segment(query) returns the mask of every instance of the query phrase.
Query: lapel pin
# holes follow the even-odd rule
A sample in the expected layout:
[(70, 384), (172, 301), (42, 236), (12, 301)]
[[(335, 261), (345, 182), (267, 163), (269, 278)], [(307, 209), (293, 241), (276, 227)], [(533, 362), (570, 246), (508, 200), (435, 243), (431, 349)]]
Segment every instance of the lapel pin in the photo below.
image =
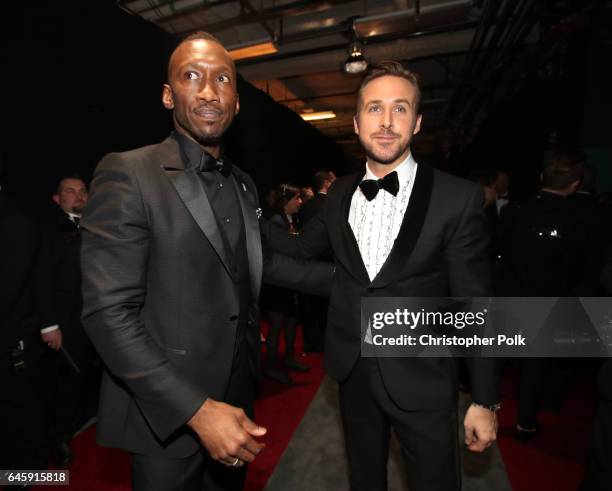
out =
[(258, 208), (255, 210), (258, 221), (262, 216), (262, 209), (260, 208)]
[(244, 183), (242, 183), (242, 187), (244, 192), (248, 191), (247, 190), (246, 187)]

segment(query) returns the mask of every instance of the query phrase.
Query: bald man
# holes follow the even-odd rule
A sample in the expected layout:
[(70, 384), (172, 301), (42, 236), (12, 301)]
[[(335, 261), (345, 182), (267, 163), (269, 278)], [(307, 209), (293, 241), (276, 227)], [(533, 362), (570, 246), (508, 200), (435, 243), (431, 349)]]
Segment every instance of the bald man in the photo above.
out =
[(82, 267), (83, 272), (84, 326), (109, 370), (103, 380), (97, 438), (101, 444), (131, 451), (134, 490), (242, 489), (247, 462), (252, 462), (265, 447), (261, 440), (267, 430), (253, 422), (253, 403), (260, 345), (257, 306), (263, 272), (277, 285), (323, 292), (330, 285), (332, 268), (323, 264), (311, 266), (278, 256), (262, 254), (257, 190), (249, 176), (231, 163), (222, 150), (221, 139), (239, 110), (236, 73), (232, 58), (218, 41), (207, 33), (193, 34), (181, 42), (170, 57), (167, 84), (163, 85), (162, 104), (173, 112), (174, 132), (162, 143), (123, 153), (108, 154), (98, 165), (81, 225), (83, 232)]

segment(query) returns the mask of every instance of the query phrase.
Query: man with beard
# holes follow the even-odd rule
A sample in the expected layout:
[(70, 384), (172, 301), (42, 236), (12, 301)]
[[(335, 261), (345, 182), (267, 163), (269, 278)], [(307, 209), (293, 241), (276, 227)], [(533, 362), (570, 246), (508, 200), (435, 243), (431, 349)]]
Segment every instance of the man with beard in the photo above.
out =
[[(299, 238), (287, 239), (270, 227), (271, 245), (286, 252), (310, 258), (332, 250), (336, 265), (326, 332), (325, 367), (330, 376), (339, 382), (340, 405), (349, 465), (351, 490), (386, 489), (390, 428), (394, 429), (402, 447), (410, 490), (459, 490), (461, 486), (457, 406), (458, 391), (456, 360), (448, 358), (361, 358), (360, 302), (362, 297), (463, 297), (486, 296), (490, 294), (490, 280), (482, 189), (478, 186), (416, 162), (410, 151), (410, 142), (422, 125), (419, 110), (420, 91), (416, 76), (396, 62), (386, 62), (372, 68), (359, 86), (354, 128), (368, 156), (364, 170), (356, 175), (338, 178), (329, 191), (325, 207), (304, 229)], [(495, 361), (486, 359), (473, 359), (469, 361), (473, 402), (465, 417), (465, 443), (472, 451), (483, 451), (495, 441), (499, 397)]]
[(109, 371), (103, 377), (97, 439), (103, 445), (122, 448), (132, 453), (132, 477), (134, 490), (162, 490), (241, 489), (247, 467), (242, 464), (253, 461), (265, 446), (257, 440), (267, 432), (251, 420), (260, 345), (257, 308), (262, 272), (278, 285), (293, 288), (309, 285), (322, 291), (331, 281), (331, 267), (304, 264), (275, 255), (263, 255), (258, 220), (260, 212), (255, 183), (224, 154), (220, 140), (239, 109), (235, 66), (227, 51), (208, 33), (196, 33), (184, 39), (172, 53), (168, 67), (168, 82), (163, 86), (162, 103), (173, 112), (174, 132), (160, 144), (106, 156), (98, 165), (81, 225), (83, 232), (82, 260), (84, 305), (83, 324)]

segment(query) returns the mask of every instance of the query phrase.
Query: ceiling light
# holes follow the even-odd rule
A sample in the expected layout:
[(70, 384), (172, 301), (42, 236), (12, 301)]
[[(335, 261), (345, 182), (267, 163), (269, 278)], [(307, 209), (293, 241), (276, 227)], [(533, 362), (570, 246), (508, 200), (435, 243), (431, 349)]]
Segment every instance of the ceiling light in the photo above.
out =
[(367, 61), (363, 55), (363, 51), (361, 47), (359, 42), (356, 40), (351, 43), (349, 47), (349, 54), (344, 64), (344, 71), (349, 74), (358, 74), (363, 72), (367, 69), (368, 65)]
[(300, 116), (306, 121), (313, 121), (331, 119), (336, 118), (336, 114), (333, 111), (329, 110), (327, 111), (313, 112), (305, 113), (301, 113)]
[(275, 53), (278, 53), (278, 48), (273, 40), (265, 39), (266, 40), (254, 41), (237, 45), (231, 46), (227, 48), (230, 55), (234, 61), (249, 58), (257, 57)]

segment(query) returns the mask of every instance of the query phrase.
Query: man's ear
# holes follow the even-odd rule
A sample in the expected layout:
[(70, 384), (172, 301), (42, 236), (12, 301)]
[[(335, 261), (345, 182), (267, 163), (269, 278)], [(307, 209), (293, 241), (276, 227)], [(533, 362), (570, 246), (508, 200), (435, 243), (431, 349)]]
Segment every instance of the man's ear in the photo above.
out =
[(169, 110), (173, 110), (174, 109), (174, 105), (172, 89), (171, 88), (168, 84), (164, 84), (163, 86), (162, 93), (162, 102), (165, 108)]
[(60, 198), (59, 194), (55, 193), (57, 194), (52, 195), (52, 199), (58, 206), (60, 203)]
[(422, 114), (419, 114), (417, 118), (413, 134), (414, 135), (418, 134), (420, 130), (422, 118)]
[(356, 135), (359, 135), (359, 126), (357, 121), (357, 117), (356, 114), (353, 118), (354, 127), (354, 131)]

